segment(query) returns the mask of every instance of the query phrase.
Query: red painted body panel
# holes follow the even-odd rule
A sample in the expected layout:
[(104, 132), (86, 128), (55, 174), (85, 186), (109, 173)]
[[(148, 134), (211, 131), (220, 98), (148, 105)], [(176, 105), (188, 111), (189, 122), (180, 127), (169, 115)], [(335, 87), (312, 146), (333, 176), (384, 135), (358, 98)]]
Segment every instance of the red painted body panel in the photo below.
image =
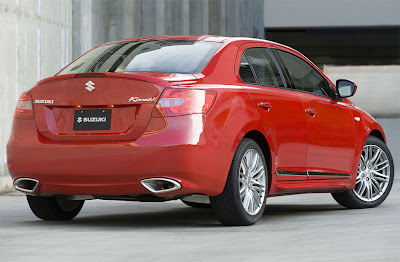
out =
[[(357, 168), (363, 145), (367, 137), (373, 130), (378, 130), (384, 138), (383, 130), (374, 119), (345, 99), (341, 102), (291, 90), (244, 84), (237, 75), (242, 53), (247, 46), (262, 46), (286, 50), (308, 61), (305, 57), (293, 49), (269, 41), (247, 38), (236, 38), (201, 36), (144, 37), (136, 40), (175, 39), (222, 42), (222, 45), (202, 72), (196, 75), (160, 73), (104, 73), (105, 78), (75, 78), (75, 75), (61, 75), (42, 80), (31, 90), (32, 99), (54, 99), (53, 105), (34, 104), (35, 119), (14, 119), (12, 133), (7, 147), (8, 167), (13, 180), (23, 177), (35, 178), (41, 182), (36, 194), (95, 195), (104, 196), (152, 194), (139, 183), (141, 179), (156, 177), (172, 178), (182, 184), (182, 188), (176, 191), (157, 195), (161, 197), (176, 196), (198, 193), (212, 196), (220, 194), (223, 190), (233, 156), (240, 141), (252, 130), (262, 134), (267, 142), (269, 152), (270, 186), (269, 195), (278, 195), (311, 192), (334, 192), (354, 187)], [(168, 117), (152, 117), (152, 112), (163, 91), (169, 86), (216, 91), (216, 100), (207, 114), (196, 114)], [(73, 131), (72, 124), (73, 112), (80, 108), (112, 108), (112, 128), (106, 131)], [(350, 178), (336, 179), (314, 176), (314, 180), (303, 177), (277, 176), (277, 170), (350, 174)], [(154, 102), (145, 102), (134, 104), (128, 102), (133, 95), (146, 98), (155, 97)], [(91, 79), (97, 84), (94, 93), (85, 91), (84, 84)], [(313, 118), (305, 111), (311, 106), (317, 114)], [(269, 102), (272, 108), (267, 109), (257, 106), (262, 102)], [(355, 122), (353, 117), (360, 117), (361, 121)]]
[[(355, 152), (355, 122), (351, 111), (348, 104), (344, 103), (328, 98), (305, 93), (297, 92), (302, 101), (305, 109), (310, 108), (315, 109), (315, 115), (306, 114), (308, 132), (307, 170), (311, 172), (340, 173), (338, 174), (351, 174), (353, 166), (353, 160)], [(326, 179), (326, 176), (313, 176), (312, 179)]]

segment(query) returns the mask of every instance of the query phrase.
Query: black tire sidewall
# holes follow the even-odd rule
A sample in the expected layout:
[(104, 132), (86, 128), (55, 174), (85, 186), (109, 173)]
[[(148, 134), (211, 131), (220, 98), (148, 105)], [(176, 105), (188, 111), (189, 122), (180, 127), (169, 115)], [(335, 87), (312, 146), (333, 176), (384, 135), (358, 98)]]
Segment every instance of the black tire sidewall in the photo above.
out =
[(59, 204), (55, 196), (49, 197), (37, 196), (33, 196), (27, 195), (27, 200), (31, 210), (39, 218), (45, 220), (53, 220), (58, 221), (65, 220), (69, 220), (75, 217), (81, 210), (84, 204), (84, 200), (77, 200), (78, 205), (72, 210), (67, 211), (62, 208)]

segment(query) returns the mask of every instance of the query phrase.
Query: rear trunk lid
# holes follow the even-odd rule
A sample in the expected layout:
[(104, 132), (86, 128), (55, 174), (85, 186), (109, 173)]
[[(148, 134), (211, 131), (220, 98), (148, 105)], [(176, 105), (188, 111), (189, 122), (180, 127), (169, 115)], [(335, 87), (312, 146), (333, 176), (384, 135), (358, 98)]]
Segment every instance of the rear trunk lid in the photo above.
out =
[(82, 74), (57, 76), (42, 80), (31, 90), (35, 113), (35, 120), (38, 131), (43, 138), (49, 141), (74, 141), (79, 142), (102, 141), (113, 141), (136, 140), (144, 133), (150, 120), (153, 109), (164, 88), (174, 82), (185, 81), (195, 81), (195, 76), (187, 74), (166, 74), (158, 73), (154, 75), (150, 73), (145, 74), (107, 73), (84, 73)]

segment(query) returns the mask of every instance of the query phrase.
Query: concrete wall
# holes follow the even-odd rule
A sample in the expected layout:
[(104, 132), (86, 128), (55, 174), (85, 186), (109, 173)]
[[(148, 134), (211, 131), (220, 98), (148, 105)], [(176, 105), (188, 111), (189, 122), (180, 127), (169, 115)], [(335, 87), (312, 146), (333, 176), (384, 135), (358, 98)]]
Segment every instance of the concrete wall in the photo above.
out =
[(358, 88), (355, 96), (349, 99), (356, 105), (376, 117), (400, 117), (400, 65), (378, 66), (338, 66), (328, 65), (330, 66), (324, 66), (323, 72), (334, 82), (338, 79), (348, 79), (355, 82)]
[(71, 17), (72, 5), (70, 1), (66, 0), (0, 0), (0, 56), (1, 60), (0, 67), (0, 159), (0, 175), (7, 174), (5, 147), (9, 137), (13, 115), (16, 103), (21, 93), (31, 88), (40, 79), (53, 75), (71, 59), (71, 46), (72, 42), (71, 33)]
[(264, 38), (264, 21), (263, 12), (264, 0), (132, 0), (81, 0), (73, 0), (73, 57), (75, 58), (92, 47), (105, 42), (144, 36), (167, 35), (209, 35), (246, 36), (260, 38)]
[(266, 28), (296, 28), (319, 27), (337, 27), (377, 26), (387, 26), (400, 25), (400, 17), (397, 12), (400, 10), (400, 1), (396, 0), (334, 0), (336, 1), (328, 0), (265, 0), (264, 9), (264, 23)]

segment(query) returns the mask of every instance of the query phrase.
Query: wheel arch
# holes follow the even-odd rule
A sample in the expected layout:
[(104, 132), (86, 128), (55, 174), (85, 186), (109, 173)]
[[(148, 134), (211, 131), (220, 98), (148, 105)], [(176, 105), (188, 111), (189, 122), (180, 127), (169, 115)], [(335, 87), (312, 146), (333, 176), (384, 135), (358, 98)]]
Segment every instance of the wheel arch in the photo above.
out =
[(373, 136), (381, 140), (386, 144), (386, 140), (385, 137), (381, 131), (377, 129), (372, 130), (369, 134), (369, 136)]

